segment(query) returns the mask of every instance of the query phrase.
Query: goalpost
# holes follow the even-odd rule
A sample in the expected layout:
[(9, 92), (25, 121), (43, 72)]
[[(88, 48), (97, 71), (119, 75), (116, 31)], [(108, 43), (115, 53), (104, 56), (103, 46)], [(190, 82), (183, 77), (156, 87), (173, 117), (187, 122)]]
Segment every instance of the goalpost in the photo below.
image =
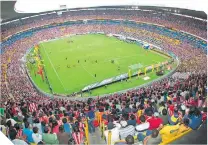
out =
[(135, 64), (128, 66), (128, 77), (130, 80), (132, 76), (138, 76), (139, 78), (140, 73), (144, 73), (144, 77), (145, 75), (146, 77), (147, 73), (156, 71), (157, 73), (161, 68), (162, 67), (163, 67), (167, 65), (168, 63), (168, 61), (160, 63), (149, 65), (151, 66), (144, 66), (141, 64), (140, 63), (136, 64)]
[(132, 76), (139, 75), (141, 72), (142, 67), (143, 69), (143, 65), (139, 63), (137, 64), (135, 64), (128, 66), (128, 75), (130, 80)]

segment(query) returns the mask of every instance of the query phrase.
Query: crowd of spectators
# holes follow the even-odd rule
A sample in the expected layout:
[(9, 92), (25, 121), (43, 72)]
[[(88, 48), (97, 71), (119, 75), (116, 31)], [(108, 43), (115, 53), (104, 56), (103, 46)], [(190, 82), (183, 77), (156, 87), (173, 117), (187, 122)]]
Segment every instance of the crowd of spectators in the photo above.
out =
[[(88, 118), (89, 131), (91, 135), (94, 134), (100, 115), (107, 128), (104, 133), (106, 141), (108, 140), (108, 132), (112, 131), (111, 143), (133, 144), (135, 135), (138, 141), (144, 144), (153, 144), (165, 141), (169, 138), (189, 129), (197, 130), (206, 118), (207, 93), (206, 54), (200, 49), (196, 48), (191, 44), (184, 41), (177, 42), (172, 35), (165, 36), (156, 31), (132, 27), (129, 25), (85, 24), (81, 25), (73, 25), (69, 27), (65, 26), (46, 29), (36, 32), (29, 37), (22, 38), (3, 48), (5, 51), (0, 56), (2, 65), (1, 66), (1, 107), (1, 131), (15, 144), (27, 144), (31, 143), (40, 144), (66, 144), (74, 142), (77, 144), (82, 144), (85, 138), (83, 121)], [(179, 57), (180, 64), (177, 70), (179, 75), (173, 76), (154, 83), (150, 86), (120, 94), (115, 93), (109, 97), (88, 99), (87, 101), (72, 101), (67, 98), (50, 98), (40, 93), (36, 90), (28, 79), (23, 63), (23, 57), (27, 50), (37, 44), (41, 41), (70, 34), (93, 32), (102, 32), (119, 34), (145, 41), (156, 45), (162, 48), (166, 51), (170, 51)], [(125, 16), (122, 12), (109, 12), (101, 11), (96, 16), (94, 11), (90, 11), (86, 14), (80, 13), (76, 16), (71, 12), (66, 14), (62, 17), (55, 16), (49, 17), (45, 16), (33, 21), (26, 20), (20, 23), (18, 22), (16, 28), (5, 29), (3, 33), (3, 38), (13, 34), (18, 31), (37, 26), (74, 19), (99, 18), (125, 18), (148, 22), (156, 23), (165, 25), (193, 33), (206, 38), (204, 34), (205, 30), (193, 26), (198, 24), (204, 27), (203, 23), (197, 22), (188, 26), (186, 24), (195, 20), (183, 19), (173, 15), (169, 17), (164, 16), (151, 18), (150, 15), (143, 16), (130, 10)], [(186, 77), (180, 77), (180, 72), (187, 73)], [(174, 133), (170, 134), (170, 130), (178, 130)], [(176, 24), (176, 19), (180, 19), (179, 24)], [(124, 139), (126, 141), (118, 141)], [(69, 13), (72, 16), (68, 17)]]
[[(28, 105), (29, 101), (22, 97), (18, 100), (19, 101), (10, 99), (3, 103), (1, 103), (1, 108), (5, 108), (5, 113), (1, 118), (1, 130), (12, 140), (14, 144), (19, 144), (24, 142), (24, 144), (30, 143), (63, 144), (67, 144), (74, 141), (76, 144), (80, 144), (84, 142), (84, 120), (88, 118), (89, 129), (90, 135), (93, 135), (97, 123), (100, 117), (106, 126), (106, 130), (104, 132), (105, 139), (108, 140), (108, 132), (112, 131), (111, 144), (118, 144), (124, 141), (118, 141), (125, 139), (127, 140), (132, 137), (136, 136), (138, 141), (144, 144), (156, 144), (167, 141), (170, 138), (190, 129), (195, 130), (199, 128), (202, 122), (206, 120), (207, 110), (206, 94), (207, 96), (206, 84), (207, 82), (205, 74), (193, 74), (182, 80), (169, 78), (163, 80), (155, 83), (148, 87), (135, 90), (120, 94), (115, 94), (111, 96), (103, 98), (88, 99), (87, 101), (73, 101), (61, 99), (56, 99), (52, 100), (48, 98), (46, 102), (37, 100), (38, 107), (32, 111)], [(170, 132), (175, 131), (174, 134)]]
[(162, 13), (154, 14), (158, 12), (152, 11), (154, 12), (148, 11), (143, 11), (127, 10), (129, 11), (121, 10), (89, 10), (85, 11), (71, 11), (65, 12), (60, 16), (59, 16), (55, 13), (47, 15), (42, 15), (35, 17), (27, 19), (21, 19), (12, 23), (3, 25), (2, 28), (2, 39), (15, 33), (33, 27), (54, 23), (58, 23), (66, 21), (72, 20), (99, 19), (115, 19), (134, 20), (144, 22), (152, 23), (162, 25), (167, 27), (185, 31), (196, 35), (206, 39), (207, 37), (206, 28), (207, 30), (207, 22), (205, 21), (201, 21), (196, 19), (180, 16), (175, 15), (167, 13), (161, 14)]

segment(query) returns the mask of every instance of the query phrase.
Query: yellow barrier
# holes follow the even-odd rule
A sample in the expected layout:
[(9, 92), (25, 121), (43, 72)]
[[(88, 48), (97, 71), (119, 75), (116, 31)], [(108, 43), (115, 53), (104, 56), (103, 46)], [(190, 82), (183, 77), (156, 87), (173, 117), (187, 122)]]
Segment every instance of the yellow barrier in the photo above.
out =
[(85, 140), (84, 145), (88, 145), (87, 140)]
[(102, 128), (101, 132), (102, 130), (101, 134), (103, 139), (106, 137), (104, 137), (105, 125), (103, 120), (102, 122)]
[(99, 120), (98, 121), (100, 125), (100, 130), (102, 130), (102, 119), (100, 113), (99, 115)]
[(108, 133), (108, 143), (107, 141), (108, 145), (111, 145), (111, 141), (112, 133), (110, 130)]
[(88, 120), (86, 118), (85, 123), (85, 134), (86, 138), (85, 145), (89, 145), (90, 144), (89, 141), (89, 131), (88, 124)]
[(175, 136), (176, 137), (171, 138), (165, 142), (162, 142), (158, 145), (164, 145), (169, 144), (174, 141), (178, 139), (192, 131), (192, 129), (188, 129), (188, 130), (180, 134)]

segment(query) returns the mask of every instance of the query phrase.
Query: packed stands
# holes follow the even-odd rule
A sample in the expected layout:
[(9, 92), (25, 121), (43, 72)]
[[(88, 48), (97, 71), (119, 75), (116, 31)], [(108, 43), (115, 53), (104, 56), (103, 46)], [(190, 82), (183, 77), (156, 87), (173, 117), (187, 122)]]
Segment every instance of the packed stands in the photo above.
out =
[[(172, 140), (187, 133), (199, 129), (202, 123), (206, 121), (207, 109), (207, 60), (207, 42), (199, 38), (177, 30), (176, 29), (191, 33), (206, 39), (206, 22), (169, 14), (160, 15), (162, 14), (153, 15), (150, 11), (120, 10), (88, 10), (84, 11), (69, 11), (58, 17), (56, 13), (23, 19), (14, 22), (2, 25), (1, 62), (2, 62), (1, 69), (1, 131), (15, 144), (40, 144), (40, 142), (47, 144), (69, 144), (73, 143), (78, 144), (89, 143), (89, 135), (97, 135), (93, 132), (100, 131), (104, 140), (109, 144), (133, 144), (138, 142), (145, 144), (168, 144)], [(180, 60), (180, 64), (175, 75), (153, 83), (149, 86), (121, 93), (115, 93), (109, 96), (97, 97), (84, 100), (73, 100), (59, 97), (51, 98), (37, 91), (29, 80), (22, 63), (22, 59), (27, 50), (37, 44), (41, 41), (55, 38), (70, 34), (93, 32), (101, 32), (119, 34), (139, 39), (163, 48), (165, 51), (174, 53)], [(73, 23), (58, 26), (58, 24), (76, 19)], [(162, 25), (166, 27), (157, 26), (152, 24)], [(78, 20), (87, 20), (87, 23)], [(142, 21), (137, 23), (133, 21)], [(148, 24), (144, 22), (153, 23)]]

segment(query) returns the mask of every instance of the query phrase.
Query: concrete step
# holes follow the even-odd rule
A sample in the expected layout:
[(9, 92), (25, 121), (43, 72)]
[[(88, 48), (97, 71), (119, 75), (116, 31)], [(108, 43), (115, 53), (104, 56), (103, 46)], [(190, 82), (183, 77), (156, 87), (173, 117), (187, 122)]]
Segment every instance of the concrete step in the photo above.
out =
[(101, 145), (105, 145), (108, 143), (104, 142), (106, 141), (101, 138), (101, 133), (99, 129), (97, 127), (95, 130), (95, 133), (93, 133), (89, 134), (89, 139), (90, 145), (94, 144), (95, 145), (95, 144), (98, 145), (98, 144)]

